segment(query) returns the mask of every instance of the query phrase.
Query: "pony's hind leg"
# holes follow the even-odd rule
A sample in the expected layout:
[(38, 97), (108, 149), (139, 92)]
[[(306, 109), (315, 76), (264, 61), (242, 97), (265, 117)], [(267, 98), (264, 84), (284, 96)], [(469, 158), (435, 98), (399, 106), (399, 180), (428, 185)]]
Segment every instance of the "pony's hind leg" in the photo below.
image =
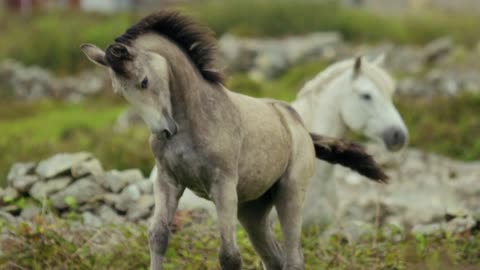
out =
[(273, 206), (272, 192), (270, 191), (257, 200), (245, 203), (239, 206), (238, 217), (240, 222), (246, 231), (253, 246), (261, 258), (265, 269), (268, 270), (282, 270), (283, 264), (284, 266), (283, 252), (276, 240), (271, 227), (271, 223), (269, 219), (269, 214)]

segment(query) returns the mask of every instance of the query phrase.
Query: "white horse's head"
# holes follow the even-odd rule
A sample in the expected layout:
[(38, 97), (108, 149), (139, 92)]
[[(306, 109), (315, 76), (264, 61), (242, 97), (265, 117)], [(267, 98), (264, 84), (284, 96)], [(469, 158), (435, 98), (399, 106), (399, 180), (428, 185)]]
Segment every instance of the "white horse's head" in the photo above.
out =
[(403, 148), (406, 144), (408, 140), (408, 131), (404, 122), (391, 100), (395, 90), (395, 85), (393, 80), (381, 67), (384, 60), (383, 54), (371, 63), (359, 57), (354, 61), (353, 66), (346, 78), (346, 86), (343, 92), (343, 97), (339, 105), (342, 119), (347, 127), (354, 131), (362, 133), (373, 140), (383, 142), (387, 149), (391, 151), (397, 151)]

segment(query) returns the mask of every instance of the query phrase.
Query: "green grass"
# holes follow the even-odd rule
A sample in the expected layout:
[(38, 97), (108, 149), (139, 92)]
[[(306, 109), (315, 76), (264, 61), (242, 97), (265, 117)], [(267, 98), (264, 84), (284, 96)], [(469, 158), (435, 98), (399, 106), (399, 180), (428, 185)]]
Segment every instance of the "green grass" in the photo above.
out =
[[(73, 226), (70, 221), (60, 220), (49, 221), (39, 217), (31, 224), (24, 223), (17, 226), (3, 225), (2, 228), (10, 232), (10, 237), (0, 242), (0, 269), (67, 269), (76, 270), (99, 269), (148, 269), (149, 259), (147, 229), (142, 226), (105, 226), (98, 228)], [(357, 243), (353, 244), (346, 243), (342, 238), (334, 236), (327, 240), (320, 238), (321, 230), (312, 226), (304, 231), (302, 241), (306, 269), (320, 270), (324, 269), (335, 270), (351, 269), (360, 270), (382, 269), (389, 270), (445, 270), (456, 269), (461, 270), (478, 269), (480, 265), (480, 236), (470, 235), (456, 236), (444, 235), (433, 237), (426, 237), (418, 235), (406, 235), (399, 233), (400, 240), (394, 241), (383, 237), (380, 230), (377, 235), (367, 235)], [(187, 224), (173, 234), (167, 252), (164, 269), (169, 270), (179, 269), (190, 270), (219, 269), (217, 257), (219, 238), (215, 224), (208, 220), (200, 222), (184, 219)], [(237, 233), (239, 245), (244, 265), (243, 269), (250, 270), (261, 269), (261, 264), (243, 230), (239, 229)], [(279, 230), (277, 226), (276, 231), (278, 236)]]
[[(476, 14), (451, 15), (431, 12), (401, 17), (383, 16), (363, 10), (355, 10), (342, 7), (332, 2), (303, 0), (294, 1), (282, 0), (234, 0), (228, 1), (209, 0), (178, 7), (213, 29), (219, 36), (228, 32), (246, 36), (280, 36), (305, 34), (315, 31), (339, 31), (349, 42), (375, 42), (387, 40), (397, 43), (410, 43), (423, 44), (435, 38), (447, 35), (451, 36), (460, 43), (467, 45), (476, 45), (478, 41), (478, 31), (480, 23)], [(71, 12), (59, 12), (39, 13), (29, 17), (10, 15), (0, 16), (0, 33), (2, 37), (0, 44), (0, 59), (13, 58), (30, 65), (35, 64), (51, 69), (61, 74), (67, 74), (91, 67), (79, 49), (80, 44), (88, 42), (96, 44), (104, 48), (140, 18), (140, 13), (105, 15)]]
[(397, 101), (397, 105), (409, 128), (410, 132), (410, 144), (414, 147), (459, 159), (466, 160), (480, 160), (480, 95), (470, 95), (466, 94), (458, 97), (437, 97), (430, 99), (405, 99)]
[(0, 183), (5, 183), (5, 179), (10, 167), (14, 162), (23, 161), (38, 161), (59, 152), (66, 152), (89, 151), (99, 158), (104, 166), (117, 169), (140, 168), (146, 174), (150, 172), (153, 162), (148, 146), (148, 131), (144, 128), (139, 128), (124, 134), (116, 134), (112, 132), (112, 127), (120, 113), (127, 108), (126, 104), (101, 98), (94, 100), (89, 100), (79, 104), (64, 104), (57, 101), (45, 101), (33, 103), (21, 103), (3, 101), (0, 107), (0, 128), (2, 132), (0, 136)]

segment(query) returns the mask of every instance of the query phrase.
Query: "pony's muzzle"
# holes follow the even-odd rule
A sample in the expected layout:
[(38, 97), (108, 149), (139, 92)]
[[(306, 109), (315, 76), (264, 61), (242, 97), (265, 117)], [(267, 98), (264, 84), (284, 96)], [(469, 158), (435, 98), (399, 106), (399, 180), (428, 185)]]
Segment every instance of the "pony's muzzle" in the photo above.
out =
[(407, 135), (404, 131), (403, 129), (396, 127), (392, 127), (388, 129), (382, 134), (382, 138), (386, 146), (389, 151), (398, 151), (402, 149), (405, 145), (407, 141)]
[(165, 120), (166, 124), (166, 126), (161, 130), (157, 134), (157, 138), (166, 139), (168, 140), (177, 134), (179, 129), (178, 125), (174, 119), (165, 111), (163, 111), (163, 116)]

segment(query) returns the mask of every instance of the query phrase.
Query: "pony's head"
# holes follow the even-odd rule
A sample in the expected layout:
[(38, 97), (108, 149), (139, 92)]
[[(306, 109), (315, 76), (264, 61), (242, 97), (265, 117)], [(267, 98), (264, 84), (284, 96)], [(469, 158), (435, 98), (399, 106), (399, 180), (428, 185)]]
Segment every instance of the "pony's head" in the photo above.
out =
[(343, 92), (343, 97), (339, 102), (341, 117), (345, 123), (351, 130), (362, 133), (366, 136), (374, 140), (383, 142), (387, 149), (391, 151), (397, 151), (403, 148), (406, 144), (408, 140), (408, 131), (404, 122), (391, 100), (395, 90), (395, 85), (393, 80), (380, 66), (384, 60), (383, 54), (371, 63), (359, 57), (354, 60), (350, 72), (347, 72), (347, 81), (346, 86)]
[(165, 58), (155, 53), (137, 49), (121, 43), (116, 43), (109, 46), (105, 52), (96, 46), (89, 44), (85, 44), (81, 46), (82, 50), (92, 62), (104, 67), (108, 68), (112, 81), (114, 92), (123, 95), (127, 101), (133, 105), (135, 109), (139, 111), (143, 119), (150, 129), (153, 134), (161, 134), (168, 137), (174, 135), (177, 131), (177, 126), (171, 115), (170, 92), (169, 86), (168, 65)]
[(178, 126), (173, 117), (171, 99), (172, 94), (171, 90), (177, 81), (187, 76), (176, 76), (180, 69), (187, 70), (209, 82), (221, 82), (221, 76), (211, 67), (213, 63), (214, 47), (213, 37), (209, 30), (200, 26), (188, 18), (180, 15), (176, 12), (162, 11), (146, 17), (129, 29), (104, 51), (93, 44), (82, 44), (81, 49), (92, 62), (109, 70), (112, 81), (114, 92), (123, 95), (139, 112), (153, 134), (161, 135), (167, 137), (173, 136), (178, 131)]

